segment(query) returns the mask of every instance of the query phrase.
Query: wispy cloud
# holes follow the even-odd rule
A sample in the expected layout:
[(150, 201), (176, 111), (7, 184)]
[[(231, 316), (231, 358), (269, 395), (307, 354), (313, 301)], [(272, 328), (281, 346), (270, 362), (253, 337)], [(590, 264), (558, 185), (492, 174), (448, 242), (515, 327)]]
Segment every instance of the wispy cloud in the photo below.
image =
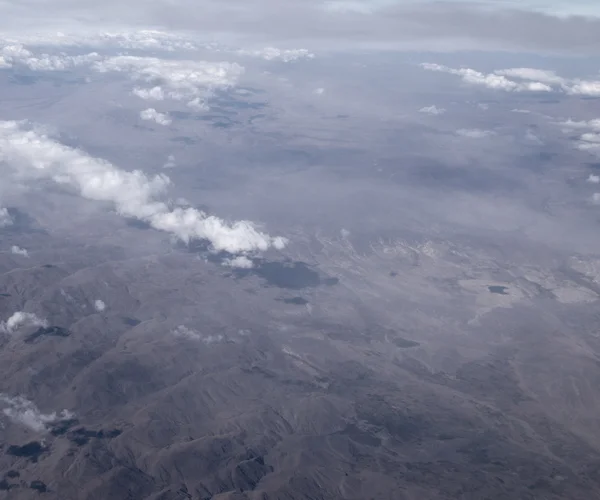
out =
[(494, 131), (474, 128), (475, 129), (460, 129), (455, 132), (460, 136), (468, 138), (477, 139), (490, 137), (496, 135)]
[(424, 107), (418, 110), (421, 114), (422, 113), (433, 115), (440, 115), (445, 113), (447, 111), (443, 108), (439, 108), (435, 105), (431, 105), (431, 106)]
[(238, 50), (237, 53), (241, 55), (257, 57), (270, 61), (292, 62), (301, 59), (311, 59), (316, 56), (307, 49), (280, 49), (273, 47), (268, 47), (266, 48), (253, 50), (243, 49)]
[(14, 422), (24, 426), (36, 432), (44, 432), (53, 424), (63, 421), (72, 419), (76, 416), (71, 412), (63, 409), (60, 413), (54, 412), (46, 414), (41, 412), (34, 403), (22, 396), (12, 397), (0, 392), (0, 405), (5, 407), (2, 411), (4, 415)]
[(8, 227), (9, 226), (13, 225), (14, 222), (7, 208), (4, 208), (0, 207), (0, 228)]
[(50, 179), (61, 185), (74, 189), (87, 199), (112, 203), (119, 214), (146, 221), (156, 229), (168, 232), (187, 242), (194, 239), (204, 239), (209, 241), (215, 251), (224, 251), (234, 254), (267, 250), (271, 248), (282, 249), (287, 241), (281, 237), (272, 237), (258, 230), (253, 223), (245, 220), (229, 223), (219, 218), (190, 207), (173, 207), (160, 199), (172, 182), (165, 174), (149, 177), (139, 170), (125, 171), (106, 161), (92, 157), (80, 150), (68, 147), (52, 139), (42, 131), (21, 122), (0, 122), (0, 158), (20, 171), (36, 176)]

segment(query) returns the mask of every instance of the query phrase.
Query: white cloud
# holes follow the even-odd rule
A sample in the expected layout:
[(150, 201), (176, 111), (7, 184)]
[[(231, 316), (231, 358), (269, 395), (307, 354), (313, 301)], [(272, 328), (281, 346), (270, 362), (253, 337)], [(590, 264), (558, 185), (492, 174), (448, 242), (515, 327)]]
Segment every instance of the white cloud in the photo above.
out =
[(0, 208), (0, 228), (11, 226), (14, 222), (7, 208)]
[(47, 414), (41, 412), (34, 403), (21, 396), (13, 397), (0, 393), (0, 405), (5, 406), (2, 411), (4, 415), (14, 422), (22, 425), (36, 432), (43, 432), (47, 430), (49, 425), (74, 418), (74, 414), (67, 410), (63, 410), (59, 413), (54, 412)]
[(598, 175), (590, 174), (587, 180), (590, 183), (596, 184), (600, 183), (600, 175)]
[(447, 73), (460, 76), (465, 83), (476, 85), (484, 86), (491, 89), (509, 91), (517, 91), (547, 92), (553, 89), (541, 82), (516, 82), (507, 78), (501, 74), (493, 73), (487, 74), (468, 68), (453, 69), (443, 65), (428, 63), (424, 63), (420, 65), (423, 69), (434, 71)]
[(147, 89), (137, 87), (132, 91), (134, 95), (142, 99), (147, 100), (152, 100), (161, 101), (165, 99), (165, 93), (161, 86), (156, 86), (151, 88)]
[(27, 250), (16, 245), (13, 245), (11, 248), (11, 253), (17, 255), (28, 257), (29, 255)]
[(88, 54), (74, 55), (70, 55), (62, 53), (52, 55), (45, 53), (36, 55), (19, 43), (14, 43), (5, 45), (0, 48), (1, 66), (7, 68), (18, 66), (24, 66), (34, 71), (64, 71), (75, 67), (88, 65), (100, 58), (100, 54), (93, 52)]
[(98, 299), (94, 301), (94, 307), (96, 311), (101, 312), (105, 310), (106, 309), (106, 305), (102, 300)]
[(325, 90), (324, 88), (317, 88), (312, 92), (317, 95), (321, 95), (324, 94)]
[(315, 55), (306, 49), (280, 49), (273, 47), (266, 47), (266, 48), (255, 50), (250, 50), (242, 49), (238, 50), (238, 54), (248, 56), (258, 57), (270, 61), (278, 60), (284, 62), (291, 62), (300, 59), (311, 59), (315, 57)]
[(102, 49), (111, 49), (118, 48), (136, 50), (159, 50), (170, 52), (185, 50), (189, 51), (198, 49), (207, 46), (189, 37), (180, 34), (154, 30), (136, 30), (134, 31), (119, 31), (78, 34), (57, 32), (53, 33), (43, 33), (34, 35), (28, 34), (19, 34), (16, 39), (5, 39), (4, 43), (21, 43), (30, 47), (53, 47), (57, 48), (72, 47), (78, 47)]
[(238, 256), (230, 259), (226, 259), (223, 263), (223, 265), (234, 268), (248, 269), (253, 268), (254, 264), (250, 259), (242, 255), (243, 256)]
[(577, 80), (574, 84), (567, 88), (567, 92), (570, 94), (577, 95), (589, 96), (593, 97), (600, 96), (600, 81), (595, 81)]
[(567, 79), (559, 76), (554, 71), (531, 68), (514, 68), (498, 70), (487, 74), (468, 68), (461, 68), (457, 69), (433, 63), (421, 63), (421, 67), (426, 70), (446, 73), (460, 76), (465, 83), (482, 86), (492, 89), (513, 92), (563, 92), (571, 95), (594, 96), (600, 96), (600, 80)]
[(157, 109), (151, 108), (146, 109), (140, 112), (140, 119), (148, 121), (153, 121), (160, 125), (166, 126), (171, 125), (172, 121), (167, 114), (161, 113), (156, 110)]
[(563, 127), (563, 132), (567, 133), (571, 133), (575, 130), (580, 131), (580, 134), (576, 141), (576, 148), (582, 151), (585, 151), (600, 156), (600, 119), (595, 119), (587, 121), (574, 121), (570, 119), (559, 124)]
[(419, 110), (420, 113), (423, 113), (433, 115), (440, 115), (445, 113), (447, 111), (443, 108), (439, 108), (435, 105), (431, 105), (431, 106), (424, 107)]
[(174, 155), (169, 155), (167, 158), (167, 160), (163, 166), (163, 168), (168, 168), (166, 169), (174, 168), (176, 165), (175, 159)]
[(472, 138), (476, 139), (489, 137), (495, 135), (495, 131), (479, 129), (473, 128), (475, 129), (460, 129), (455, 132), (462, 137)]
[(102, 73), (112, 72), (127, 73), (133, 80), (145, 82), (153, 86), (147, 89), (137, 87), (133, 90), (136, 96), (146, 99), (162, 100), (166, 98), (183, 101), (188, 101), (192, 106), (206, 99), (216, 88), (225, 88), (235, 85), (244, 71), (243, 67), (235, 63), (163, 59), (151, 57), (127, 56), (123, 55), (99, 60), (92, 66), (95, 71)]
[(518, 79), (541, 82), (552, 85), (553, 84), (564, 84), (567, 80), (557, 75), (554, 71), (529, 68), (509, 68), (511, 69), (498, 70), (494, 72), (496, 74)]
[(24, 327), (47, 327), (48, 325), (47, 321), (43, 320), (33, 313), (18, 311), (10, 316), (6, 321), (0, 323), (0, 331), (11, 334)]
[(129, 171), (121, 170), (109, 162), (89, 156), (83, 151), (68, 147), (52, 139), (43, 132), (29, 127), (24, 122), (0, 121), (0, 158), (21, 172), (43, 178), (49, 178), (57, 183), (74, 189), (87, 199), (112, 203), (119, 214), (146, 221), (156, 229), (168, 232), (187, 242), (194, 239), (207, 239), (215, 251), (226, 251), (233, 254), (261, 251), (271, 248), (282, 249), (286, 243), (285, 238), (270, 236), (258, 230), (253, 223), (244, 220), (229, 223), (217, 217), (192, 208), (177, 207), (173, 208), (159, 199), (170, 184), (170, 179), (164, 174), (149, 177), (139, 170)]
[(197, 331), (189, 328), (183, 325), (179, 325), (173, 332), (174, 336), (182, 337), (197, 341), (200, 341), (208, 345), (221, 342), (225, 340), (225, 337), (222, 335), (203, 335)]

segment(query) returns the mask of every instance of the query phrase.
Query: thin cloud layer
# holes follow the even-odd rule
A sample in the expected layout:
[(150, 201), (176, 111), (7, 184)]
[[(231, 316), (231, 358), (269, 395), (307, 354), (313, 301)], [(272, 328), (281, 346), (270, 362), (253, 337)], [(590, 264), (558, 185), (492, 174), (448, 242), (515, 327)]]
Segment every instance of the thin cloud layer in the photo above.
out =
[(0, 405), (5, 407), (2, 411), (4, 415), (14, 422), (30, 429), (35, 432), (44, 432), (53, 424), (72, 419), (76, 416), (71, 412), (67, 410), (63, 410), (59, 413), (55, 412), (45, 414), (40, 411), (34, 403), (21, 396), (13, 397), (0, 393)]
[(434, 63), (423, 63), (419, 66), (426, 70), (445, 73), (460, 76), (464, 83), (473, 85), (482, 86), (490, 89), (511, 92), (561, 92), (571, 95), (592, 96), (590, 97), (600, 96), (600, 81), (575, 79), (567, 79), (559, 76), (553, 71), (530, 68), (514, 68), (497, 70), (492, 73), (483, 73), (470, 68), (461, 68), (457, 69)]
[[(376, 47), (453, 50), (523, 50), (545, 52), (597, 53), (600, 48), (600, 21), (597, 17), (567, 14), (579, 12), (566, 5), (560, 15), (528, 7), (527, 3), (520, 3), (518, 10), (513, 2), (404, 1), (361, 2), (321, 0), (288, 0), (283, 10), (280, 3), (273, 0), (205, 0), (200, 8), (193, 0), (156, 0), (152, 2), (106, 0), (102, 2), (63, 0), (14, 0), (0, 3), (0, 26), (6, 31), (17, 29), (21, 32), (36, 32), (53, 30), (68, 31), (89, 30), (92, 25), (102, 31), (113, 32), (123, 28), (143, 28), (154, 27), (169, 31), (190, 31), (200, 33), (210, 39), (217, 37), (251, 42), (252, 46), (285, 43), (310, 43), (312, 47), (329, 47), (347, 50)], [(107, 36), (102, 42), (114, 44), (153, 44), (153, 34), (149, 33), (146, 38), (130, 39)], [(154, 39), (159, 45), (178, 42), (158, 37)]]
[(37, 177), (50, 179), (59, 184), (75, 190), (86, 199), (111, 203), (119, 214), (145, 221), (155, 228), (172, 234), (186, 242), (195, 239), (208, 240), (216, 252), (224, 251), (234, 254), (269, 250), (269, 248), (282, 249), (286, 243), (285, 238), (271, 236), (258, 230), (253, 223), (244, 220), (231, 223), (193, 208), (173, 207), (160, 199), (170, 184), (170, 179), (164, 174), (149, 177), (139, 170), (129, 171), (122, 170), (106, 161), (91, 157), (82, 151), (68, 147), (52, 139), (42, 132), (27, 126), (24, 122), (5, 121), (0, 123), (0, 158), (22, 173)]
[(315, 57), (315, 55), (306, 49), (280, 49), (273, 47), (266, 47), (266, 48), (254, 50), (241, 49), (236, 52), (241, 55), (257, 57), (270, 61), (292, 62), (301, 59), (311, 59)]
[(488, 130), (478, 129), (460, 129), (455, 132), (460, 136), (473, 139), (478, 139), (490, 137), (496, 135), (494, 131)]
[(443, 114), (447, 111), (443, 108), (439, 108), (435, 105), (431, 105), (431, 106), (424, 107), (420, 109), (419, 110), (420, 113), (428, 114), (436, 116), (439, 115)]

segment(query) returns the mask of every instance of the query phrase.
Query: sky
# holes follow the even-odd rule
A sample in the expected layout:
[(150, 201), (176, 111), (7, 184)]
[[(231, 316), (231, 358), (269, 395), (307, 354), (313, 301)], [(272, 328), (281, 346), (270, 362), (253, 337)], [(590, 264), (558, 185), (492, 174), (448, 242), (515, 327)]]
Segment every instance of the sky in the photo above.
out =
[(172, 31), (191, 31), (208, 39), (243, 41), (247, 44), (268, 42), (279, 46), (298, 44), (312, 48), (343, 50), (359, 48), (386, 48), (452, 50), (520, 50), (545, 53), (594, 54), (599, 50), (600, 7), (591, 2), (543, 2), (532, 0), (521, 2), (491, 1), (397, 1), (387, 0), (357, 1), (289, 0), (284, 3), (273, 0), (159, 0), (151, 2), (109, 0), (102, 2), (83, 0), (5, 0), (0, 3), (0, 26), (6, 31), (89, 30), (93, 25), (105, 30), (152, 27)]

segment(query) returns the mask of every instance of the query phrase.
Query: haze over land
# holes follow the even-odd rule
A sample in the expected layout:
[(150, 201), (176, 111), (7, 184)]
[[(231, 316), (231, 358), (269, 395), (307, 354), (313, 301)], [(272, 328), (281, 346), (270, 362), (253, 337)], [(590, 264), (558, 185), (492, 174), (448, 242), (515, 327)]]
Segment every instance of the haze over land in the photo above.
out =
[(239, 499), (258, 500), (589, 499), (600, 497), (600, 345), (597, 332), (600, 285), (600, 57), (600, 10), (591, 3), (427, 2), (220, 1), (88, 2), (23, 0), (0, 2), (0, 482), (0, 499)]

